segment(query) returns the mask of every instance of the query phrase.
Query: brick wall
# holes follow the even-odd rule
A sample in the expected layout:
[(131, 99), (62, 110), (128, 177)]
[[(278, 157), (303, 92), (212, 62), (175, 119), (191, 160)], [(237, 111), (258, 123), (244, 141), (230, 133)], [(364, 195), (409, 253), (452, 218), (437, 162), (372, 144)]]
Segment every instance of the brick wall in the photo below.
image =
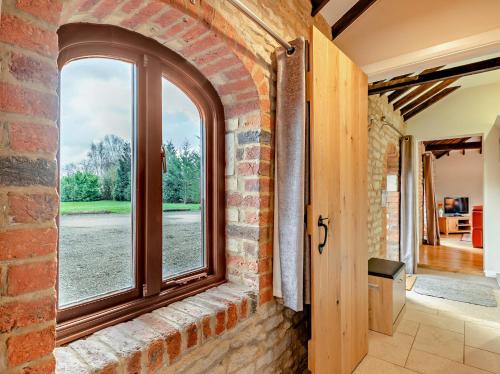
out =
[[(260, 358), (261, 370), (294, 369), (304, 362), (305, 351), (300, 314), (293, 315), (276, 305), (272, 298), (272, 234), (272, 144), (275, 98), (275, 75), (272, 58), (276, 43), (229, 4), (219, 0), (74, 0), (64, 2), (60, 0), (2, 0), (1, 4), (0, 37), (0, 219), (0, 373), (48, 373), (54, 370), (55, 297), (57, 228), (55, 224), (58, 202), (56, 192), (57, 168), (55, 157), (58, 145), (56, 120), (58, 116), (57, 79), (57, 29), (60, 24), (80, 21), (118, 25), (156, 39), (186, 58), (208, 77), (220, 95), (226, 114), (227, 280), (242, 287), (245, 291), (225, 291), (223, 297), (207, 293), (199, 305), (186, 310), (181, 306), (161, 317), (162, 333), (159, 337), (154, 318), (144, 327), (146, 316), (137, 322), (145, 331), (153, 330), (148, 338), (118, 334), (111, 341), (121, 343), (128, 354), (96, 337), (58, 351), (58, 365), (70, 365), (66, 372), (151, 372), (172, 364), (181, 371), (205, 358), (213, 361), (217, 372), (237, 370), (232, 362), (242, 356), (248, 360)], [(329, 28), (320, 17), (310, 18), (310, 0), (249, 0), (248, 4), (267, 23), (287, 39), (308, 35), (311, 24), (315, 23), (327, 33)], [(217, 320), (225, 326), (224, 333), (201, 337), (205, 328), (218, 326)], [(256, 310), (246, 315), (242, 310), (245, 298), (253, 301)], [(230, 346), (222, 358), (211, 349), (219, 343)], [(207, 309), (212, 312), (208, 326), (202, 321)], [(273, 350), (259, 348), (257, 353), (252, 348), (256, 343), (265, 347), (274, 346)], [(165, 328), (172, 319), (172, 332)], [(107, 348), (102, 355), (92, 353), (102, 352), (102, 343)], [(77, 359), (72, 367), (70, 358), (76, 355)], [(197, 339), (194, 344), (194, 327)]]
[[(400, 197), (399, 188), (399, 134), (388, 126), (384, 126), (381, 117), (385, 117), (386, 121), (391, 123), (404, 134), (406, 130), (406, 125), (398, 112), (393, 111), (392, 105), (388, 103), (387, 96), (369, 96), (369, 119), (370, 123), (369, 138), (368, 182), (369, 204), (368, 221), (369, 231), (368, 253), (369, 257), (378, 257), (399, 260), (399, 201)], [(396, 191), (388, 185), (388, 175), (396, 179)]]

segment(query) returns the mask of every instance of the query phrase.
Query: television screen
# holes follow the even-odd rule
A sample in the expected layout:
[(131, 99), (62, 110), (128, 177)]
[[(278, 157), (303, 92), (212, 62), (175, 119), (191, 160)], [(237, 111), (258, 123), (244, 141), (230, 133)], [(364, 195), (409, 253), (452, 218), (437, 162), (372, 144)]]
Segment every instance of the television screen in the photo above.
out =
[(449, 197), (445, 197), (444, 200), (444, 210), (446, 214), (465, 214), (469, 213), (469, 199), (466, 197), (453, 198)]

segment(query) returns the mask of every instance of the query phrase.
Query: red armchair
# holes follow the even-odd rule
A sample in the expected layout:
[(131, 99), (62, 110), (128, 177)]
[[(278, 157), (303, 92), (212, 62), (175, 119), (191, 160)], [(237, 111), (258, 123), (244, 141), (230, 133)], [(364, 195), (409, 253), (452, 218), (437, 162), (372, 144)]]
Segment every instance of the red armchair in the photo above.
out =
[(473, 206), (472, 213), (472, 244), (474, 248), (483, 248), (483, 206), (481, 205), (479, 206)]

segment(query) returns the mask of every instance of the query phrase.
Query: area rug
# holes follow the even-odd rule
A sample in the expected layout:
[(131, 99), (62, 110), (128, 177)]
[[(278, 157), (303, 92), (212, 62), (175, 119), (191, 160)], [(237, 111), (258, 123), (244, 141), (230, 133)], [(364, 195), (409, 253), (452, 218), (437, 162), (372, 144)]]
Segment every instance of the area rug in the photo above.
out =
[(496, 307), (497, 303), (493, 292), (493, 288), (490, 286), (470, 281), (441, 276), (423, 275), (418, 275), (414, 290), (415, 292), (420, 294), (447, 299), (467, 303), (490, 307)]
[(412, 274), (414, 275), (407, 275), (406, 278), (406, 289), (407, 291), (411, 291), (414, 285), (417, 278), (416, 275)]

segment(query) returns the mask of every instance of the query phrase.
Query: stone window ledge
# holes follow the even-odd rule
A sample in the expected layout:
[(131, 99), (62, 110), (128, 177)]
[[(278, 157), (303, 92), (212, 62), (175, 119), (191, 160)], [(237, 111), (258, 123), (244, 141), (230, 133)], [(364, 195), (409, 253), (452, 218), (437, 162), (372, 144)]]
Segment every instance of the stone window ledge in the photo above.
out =
[(85, 338), (73, 342), (66, 346), (56, 348), (54, 352), (57, 364), (56, 373), (78, 374), (95, 373), (104, 374), (125, 373), (129, 374), (151, 373), (160, 368), (171, 365), (186, 353), (210, 340), (232, 329), (239, 323), (255, 313), (257, 306), (257, 296), (254, 290), (232, 283), (227, 283), (144, 315), (130, 321), (103, 329)]

